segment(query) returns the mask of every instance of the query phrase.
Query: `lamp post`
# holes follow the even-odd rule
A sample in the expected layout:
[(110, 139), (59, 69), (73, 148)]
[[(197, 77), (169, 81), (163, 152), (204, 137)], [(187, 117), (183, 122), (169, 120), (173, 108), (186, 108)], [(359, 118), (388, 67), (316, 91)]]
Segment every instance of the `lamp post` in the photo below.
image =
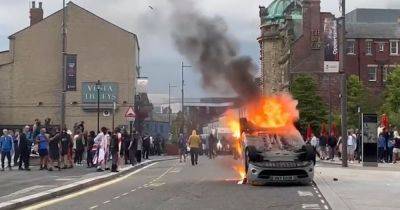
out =
[(62, 23), (62, 50), (61, 55), (62, 53), (62, 69), (61, 67), (62, 73), (62, 78), (61, 101), (60, 99), (61, 104), (60, 129), (61, 132), (65, 127), (65, 122), (66, 102), (66, 57), (65, 59), (66, 51), (66, 40), (67, 36), (66, 31), (66, 13), (67, 8), (65, 2), (65, 0), (63, 0)]
[(100, 121), (100, 94), (101, 86), (100, 86), (101, 84), (99, 79), (96, 84), (97, 96), (97, 133), (100, 133), (100, 123), (99, 125)]
[(341, 117), (342, 151), (342, 167), (348, 167), (348, 163), (347, 162), (348, 158), (347, 149), (347, 136), (348, 138), (347, 131), (347, 78), (346, 73), (344, 68), (345, 66), (345, 50), (346, 36), (345, 38), (346, 30), (346, 22), (345, 18), (346, 12), (346, 2), (345, 0), (341, 0), (342, 17), (341, 18), (340, 47), (339, 46), (340, 52), (340, 62), (341, 90)]
[(115, 128), (115, 118), (116, 104), (116, 97), (114, 96), (112, 96), (113, 104), (112, 120), (112, 128), (113, 132)]
[(171, 125), (171, 88), (173, 88), (177, 87), (177, 86), (169, 84), (168, 87), (168, 97), (169, 95), (168, 102), (168, 113), (169, 125)]
[(184, 68), (189, 68), (193, 67), (189, 65), (184, 65), (184, 63), (182, 60), (181, 67), (181, 72), (182, 76), (181, 81), (182, 85), (181, 90), (181, 102), (182, 112), (183, 120), (181, 129), (183, 134), (184, 134), (185, 122), (184, 101)]

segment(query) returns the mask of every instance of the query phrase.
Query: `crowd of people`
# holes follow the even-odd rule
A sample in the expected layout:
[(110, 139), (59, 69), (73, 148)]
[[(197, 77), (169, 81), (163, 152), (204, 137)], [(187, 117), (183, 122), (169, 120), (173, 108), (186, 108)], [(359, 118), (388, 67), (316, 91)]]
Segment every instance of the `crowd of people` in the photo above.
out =
[[(396, 163), (400, 156), (400, 138), (399, 131), (394, 127), (390, 129), (381, 129), (377, 132), (379, 133), (377, 144), (378, 157), (378, 161), (382, 163)], [(340, 161), (342, 158), (342, 143), (343, 145), (342, 137), (338, 137), (338, 138), (334, 135), (329, 135), (322, 133), (317, 137), (313, 132), (310, 138), (306, 139), (307, 143), (311, 144), (315, 148), (318, 157), (322, 160), (329, 160), (334, 161), (336, 156)], [(354, 163), (355, 161), (362, 162), (362, 134), (357, 130), (349, 130), (347, 138), (347, 155), (349, 163)]]
[(85, 130), (85, 125), (83, 121), (75, 124), (72, 130), (65, 128), (61, 130), (57, 127), (51, 126), (51, 120), (46, 118), (44, 126), (38, 119), (32, 126), (27, 125), (21, 130), (23, 132), (4, 129), (0, 141), (1, 166), (3, 171), (5, 170), (5, 164), (7, 159), (7, 167), (12, 171), (12, 166), (16, 167), (20, 170), (30, 170), (30, 159), (31, 155), (38, 155), (40, 159), (40, 163), (39, 170), (49, 170), (49, 171), (73, 168), (75, 166), (82, 166), (85, 161), (88, 168), (95, 168), (99, 171), (110, 170), (117, 173), (123, 164), (130, 164), (134, 165), (141, 162), (143, 158), (148, 160), (150, 155), (161, 155), (165, 149), (165, 141), (159, 134), (154, 138), (146, 133), (141, 135), (134, 130), (132, 136), (124, 129), (116, 128), (112, 130), (102, 127), (100, 133)]

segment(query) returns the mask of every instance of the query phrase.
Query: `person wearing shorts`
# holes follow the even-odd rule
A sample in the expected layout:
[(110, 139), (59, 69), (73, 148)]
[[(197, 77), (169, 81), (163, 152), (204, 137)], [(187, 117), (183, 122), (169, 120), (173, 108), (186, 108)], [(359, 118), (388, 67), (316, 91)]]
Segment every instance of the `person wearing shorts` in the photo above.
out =
[(53, 165), (55, 161), (59, 170), (61, 169), (60, 160), (60, 142), (61, 140), (59, 131), (57, 131), (57, 133), (54, 137), (50, 138), (49, 145), (49, 171), (53, 171)]
[(393, 163), (394, 165), (397, 161), (397, 160), (400, 156), (400, 138), (398, 137), (395, 138), (395, 139), (393, 151)]
[(40, 170), (47, 169), (48, 157), (48, 150), (49, 140), (45, 133), (47, 129), (43, 128), (40, 130), (40, 134), (36, 137), (36, 141), (38, 144), (38, 150), (40, 158)]
[(354, 156), (356, 148), (356, 139), (353, 134), (354, 133), (350, 132), (349, 133), (347, 140), (347, 154), (349, 158), (350, 163), (354, 163), (355, 156)]

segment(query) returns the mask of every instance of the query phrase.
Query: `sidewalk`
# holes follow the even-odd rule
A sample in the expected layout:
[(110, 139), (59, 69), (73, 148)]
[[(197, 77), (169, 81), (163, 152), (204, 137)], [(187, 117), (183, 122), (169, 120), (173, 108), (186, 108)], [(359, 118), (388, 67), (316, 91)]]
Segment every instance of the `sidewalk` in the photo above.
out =
[(45, 200), (57, 196), (64, 194), (107, 181), (154, 162), (176, 159), (176, 157), (170, 156), (152, 156), (149, 161), (145, 161), (138, 165), (134, 166), (127, 165), (122, 168), (119, 173), (111, 173), (110, 171), (96, 172), (96, 168), (86, 168), (86, 166), (77, 166), (71, 169), (67, 169), (59, 171), (56, 170), (51, 172), (44, 170), (40, 171), (38, 166), (31, 167), (32, 171), (20, 171), (16, 168), (11, 171), (0, 172), (0, 209), (11, 209), (20, 207), (24, 205)]
[(378, 168), (362, 167), (359, 163), (351, 164), (350, 163), (348, 168), (342, 168), (338, 162), (323, 161), (318, 163), (315, 169), (315, 175), (314, 180), (318, 187), (333, 209), (343, 210), (347, 209), (356, 210), (384, 210), (399, 209), (400, 205), (399, 195), (400, 195), (400, 164), (380, 164)]
[[(399, 160), (396, 164), (388, 163), (378, 163), (378, 168), (379, 170), (383, 168), (387, 168), (395, 170), (399, 170), (400, 172), (400, 162)], [(327, 160), (318, 160), (317, 163), (332, 164), (336, 165), (340, 165), (342, 164), (341, 160), (337, 159), (333, 160), (335, 161)], [(358, 161), (353, 162), (355, 163), (350, 163), (349, 161), (348, 165), (351, 167), (361, 167), (366, 168), (362, 166), (362, 163), (358, 163)], [(369, 167), (369, 169), (373, 169), (375, 167)], [(376, 166), (375, 169), (377, 169)]]

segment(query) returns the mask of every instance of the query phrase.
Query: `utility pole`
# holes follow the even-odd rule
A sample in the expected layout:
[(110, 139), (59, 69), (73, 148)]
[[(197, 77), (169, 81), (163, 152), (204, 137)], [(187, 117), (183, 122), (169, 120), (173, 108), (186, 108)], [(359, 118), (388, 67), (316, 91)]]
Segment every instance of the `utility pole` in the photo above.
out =
[[(347, 78), (345, 70), (345, 56), (346, 50), (345, 52), (346, 40), (346, 22), (345, 18), (346, 12), (346, 2), (345, 0), (341, 0), (342, 17), (341, 18), (341, 26), (340, 41), (341, 39), (340, 48), (340, 65), (341, 87), (341, 119), (342, 153), (342, 167), (348, 167), (348, 161), (347, 163), (348, 158), (347, 153), (347, 140), (348, 136), (347, 131)], [(361, 52), (356, 52), (359, 53)]]
[(168, 113), (169, 125), (171, 125), (171, 88), (178, 87), (176, 86), (171, 86), (171, 84), (169, 84), (168, 87), (168, 93), (169, 97), (168, 102)]
[(184, 68), (189, 68), (193, 66), (186, 65), (185, 66), (183, 61), (182, 61), (181, 65), (182, 81), (181, 79), (182, 84), (180, 85), (182, 85), (181, 90), (181, 103), (182, 111), (183, 121), (181, 129), (183, 134), (186, 132), (184, 132), (185, 124), (185, 115), (184, 108), (185, 110), (184, 103)]
[(100, 133), (100, 94), (101, 86), (100, 86), (101, 84), (99, 79), (97, 83), (96, 82), (97, 98), (97, 133)]
[(117, 107), (115, 106), (117, 106), (116, 102), (116, 98), (114, 95), (112, 98), (113, 102), (113, 106), (112, 119), (112, 131), (116, 130), (115, 129), (115, 112)]
[(62, 29), (62, 74), (62, 78), (61, 101), (61, 107), (60, 131), (62, 131), (64, 129), (65, 125), (65, 112), (66, 106), (65, 108), (66, 94), (66, 47), (66, 9), (65, 0), (63, 0), (63, 10)]

